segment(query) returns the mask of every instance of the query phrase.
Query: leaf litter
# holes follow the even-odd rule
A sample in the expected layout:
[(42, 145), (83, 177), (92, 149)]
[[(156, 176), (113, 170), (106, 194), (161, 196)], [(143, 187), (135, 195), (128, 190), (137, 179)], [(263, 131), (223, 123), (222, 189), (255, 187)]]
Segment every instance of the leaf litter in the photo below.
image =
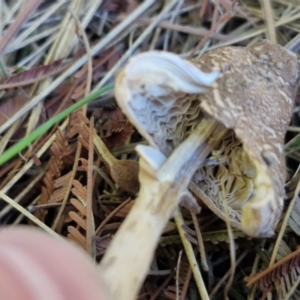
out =
[[(52, 116), (78, 101), (97, 87), (113, 82), (117, 71), (131, 55), (151, 50), (167, 50), (185, 58), (199, 56), (213, 49), (228, 45), (247, 46), (266, 38), (281, 45), (287, 45), (300, 31), (297, 21), (300, 15), (296, 1), (263, 1), (262, 7), (255, 1), (231, 1), (227, 0), (211, 1), (180, 0), (168, 10), (164, 10), (169, 1), (113, 1), (67, 1), (61, 4), (30, 0), (23, 11), (21, 2), (13, 1), (4, 4), (1, 42), (0, 123), (3, 127), (1, 153)], [(116, 159), (122, 163), (121, 171), (136, 172), (135, 167), (125, 162), (136, 161), (138, 157), (134, 145), (146, 143), (116, 106), (114, 96), (109, 94), (98, 99), (96, 108), (91, 105), (73, 113), (69, 117), (40, 137), (28, 148), (0, 167), (1, 181), (1, 224), (33, 224), (26, 217), (31, 210), (31, 215), (41, 221), (47, 228), (78, 243), (99, 262), (114, 235), (130, 210), (136, 191), (132, 192), (122, 188), (122, 179), (112, 175), (112, 169), (115, 164), (108, 165), (112, 153), (117, 153)], [(286, 135), (286, 150), (287, 171), (285, 211), (277, 228), (275, 237), (266, 239), (248, 239), (242, 231), (234, 229), (231, 241), (224, 222), (204, 206), (201, 213), (193, 216), (187, 209), (181, 208), (184, 222), (183, 235), (191, 244), (191, 250), (197, 259), (204, 257), (208, 272), (200, 267), (206, 291), (212, 299), (223, 299), (225, 286), (231, 273), (229, 243), (234, 241), (236, 256), (235, 273), (231, 286), (227, 292), (230, 299), (260, 299), (266, 297), (289, 299), (299, 299), (299, 230), (300, 226), (298, 189), (299, 143), (299, 102), (296, 101), (289, 129)], [(186, 254), (178, 231), (171, 219), (157, 247), (150, 271), (141, 289), (138, 299), (194, 299), (198, 292)], [(25, 112), (17, 113), (37, 95), (39, 109), (31, 108)], [(95, 139), (94, 128), (107, 153), (103, 155), (91, 140)], [(11, 200), (27, 209), (27, 215), (16, 205), (14, 209), (6, 203)], [(64, 35), (59, 34), (58, 23), (65, 27)], [(62, 56), (49, 58), (52, 50)], [(277, 254), (284, 249), (289, 249), (280, 258)], [(14, 121), (7, 123), (15, 114), (19, 115)], [(56, 86), (49, 84), (59, 78)], [(78, 64), (78, 58), (85, 56)], [(68, 74), (64, 75), (65, 70), (70, 70)], [(18, 71), (22, 65), (23, 71)]]

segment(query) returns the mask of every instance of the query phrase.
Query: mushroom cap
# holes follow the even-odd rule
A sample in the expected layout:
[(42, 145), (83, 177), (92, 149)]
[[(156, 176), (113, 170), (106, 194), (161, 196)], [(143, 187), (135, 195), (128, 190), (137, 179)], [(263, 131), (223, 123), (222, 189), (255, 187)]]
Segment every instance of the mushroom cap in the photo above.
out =
[(284, 138), (291, 116), (293, 105), (299, 82), (299, 65), (295, 54), (278, 45), (274, 45), (267, 41), (261, 41), (248, 48), (236, 47), (225, 47), (209, 52), (200, 58), (191, 60), (202, 71), (210, 71), (219, 70), (221, 74), (211, 89), (204, 94), (200, 95), (201, 107), (205, 113), (228, 128), (231, 128), (242, 143), (245, 151), (256, 168), (258, 175), (254, 183), (254, 195), (247, 203), (243, 209), (242, 216), (242, 226), (244, 231), (251, 236), (271, 236), (275, 226), (279, 220), (283, 206), (284, 190), (284, 185), (286, 177), (285, 161), (283, 149)]

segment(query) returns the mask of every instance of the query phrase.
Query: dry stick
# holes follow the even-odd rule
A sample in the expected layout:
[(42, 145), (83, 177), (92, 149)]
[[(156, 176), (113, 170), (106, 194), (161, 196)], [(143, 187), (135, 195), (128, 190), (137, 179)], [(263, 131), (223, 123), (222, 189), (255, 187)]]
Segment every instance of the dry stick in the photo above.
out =
[[(269, 265), (269, 267), (273, 265), (275, 261), (278, 250), (280, 246), (281, 241), (285, 232), (287, 224), (291, 214), (296, 201), (298, 196), (299, 196), (300, 186), (300, 181), (299, 181), (296, 188), (294, 196), (292, 200), (289, 204), (288, 210), (287, 210), (285, 215), (279, 232), (273, 249), (272, 254)], [(294, 176), (295, 178), (296, 174), (298, 174), (300, 168), (300, 164)]]
[(210, 37), (211, 39), (211, 35), (217, 28), (221, 23), (229, 19), (233, 16), (230, 9), (228, 9), (224, 14), (224, 15), (219, 18), (216, 22), (214, 26), (212, 26), (210, 30), (209, 30), (207, 34), (190, 53), (188, 57), (188, 58), (192, 58), (195, 54), (205, 43)]
[[(260, 260), (260, 253), (256, 253), (255, 259), (253, 264), (250, 276), (255, 275), (257, 272), (258, 267)], [(248, 299), (246, 300), (254, 300), (255, 294), (256, 294), (257, 286), (258, 285), (254, 285), (251, 290), (249, 296), (249, 292), (248, 295)], [(263, 239), (263, 240), (260, 246), (262, 248), (264, 247), (266, 240), (267, 239)]]
[[(114, 300), (122, 300), (120, 299), (132, 300), (136, 297), (147, 274), (157, 245), (161, 234), (164, 230), (165, 226), (178, 204), (179, 199), (183, 192), (187, 187), (194, 173), (203, 162), (214, 147), (216, 142), (220, 140), (224, 135), (224, 127), (212, 120), (203, 119), (193, 132), (173, 152), (169, 158), (162, 164), (162, 154), (156, 150), (156, 162), (152, 164), (149, 156), (148, 151), (155, 151), (153, 148), (145, 146), (138, 146), (137, 150), (141, 153), (139, 178), (141, 183), (141, 188), (135, 203), (110, 244), (99, 266), (99, 271), (102, 275), (104, 282), (109, 289)], [(200, 286), (200, 294), (207, 295)], [(128, 269), (132, 274), (128, 277)], [(147, 243), (147, 247), (143, 246)], [(195, 274), (197, 272), (194, 267)]]
[(0, 57), (2, 56), (4, 52), (6, 47), (10, 44), (10, 42), (19, 31), (19, 30), (24, 22), (26, 22), (32, 14), (42, 2), (42, 0), (31, 0), (19, 14), (15, 19), (11, 26), (10, 25), (4, 35), (1, 39), (0, 44)]
[(182, 250), (180, 250), (177, 262), (176, 273), (176, 300), (179, 300), (179, 280), (180, 266), (182, 255)]
[[(48, 166), (48, 163), (44, 168), (39, 170), (39, 172), (30, 182), (14, 199), (15, 202), (19, 203), (24, 196), (31, 191), (32, 188), (36, 186), (37, 183), (44, 175)], [(28, 207), (27, 208), (28, 210)]]
[(125, 206), (131, 201), (133, 200), (129, 198), (129, 199), (126, 200), (111, 212), (101, 223), (98, 227), (95, 232), (95, 235), (98, 235), (103, 227), (104, 227), (115, 214)]
[(62, 0), (61, 2), (57, 3), (55, 3), (50, 7), (48, 7), (46, 12), (42, 14), (40, 18), (36, 19), (32, 22), (30, 24), (27, 29), (23, 30), (8, 46), (8, 48), (5, 53), (6, 54), (15, 50), (17, 50), (18, 45), (22, 44), (24, 41), (26, 37), (32, 36), (32, 33), (37, 32), (37, 36), (39, 33), (39, 29), (37, 28), (41, 25), (64, 4)]
[(295, 203), (300, 191), (300, 181), (299, 181), (296, 188), (294, 196), (292, 200), (289, 204), (288, 208), (284, 217), (280, 230), (278, 234), (274, 248), (272, 254), (270, 261), (269, 266), (270, 267), (274, 264), (276, 257), (280, 244), (281, 241), (285, 232), (288, 221), (293, 209)]
[[(2, 36), (4, 29), (8, 23), (10, 23), (13, 18), (13, 16), (19, 9), (22, 5), (23, 4), (23, 0), (19, 0), (14, 3), (13, 2), (10, 8), (7, 3), (4, 1), (1, 2), (0, 9), (4, 19), (0, 18), (0, 27), (1, 25), (0, 32), (0, 36)], [(5, 4), (5, 9), (4, 7)]]
[(296, 36), (290, 41), (285, 45), (285, 48), (290, 50), (291, 51), (295, 53), (295, 52), (299, 51), (300, 47), (300, 33), (298, 33), (297, 36)]
[[(60, 30), (55, 35), (56, 37), (44, 61), (44, 64), (49, 64), (54, 61), (63, 57), (67, 57), (69, 53), (70, 49), (69, 45), (70, 37), (73, 38), (73, 30), (75, 33), (75, 21), (73, 20), (70, 21), (70, 14), (66, 13), (64, 17), (60, 23)], [(42, 99), (32, 110), (30, 114), (26, 128), (26, 136), (30, 134), (34, 130), (37, 125), (41, 113), (43, 108), (44, 99)], [(32, 88), (30, 93), (30, 97), (41, 92), (46, 89), (53, 80), (52, 78), (49, 78), (44, 81), (40, 83), (36, 83)], [(71, 5), (79, 12), (80, 10), (80, 1), (72, 1)]]
[[(13, 185), (29, 170), (34, 163), (33, 159), (30, 159), (21, 169), (12, 179), (12, 180), (5, 185), (1, 190), (4, 193), (8, 192)], [(56, 134), (53, 134), (49, 139), (44, 145), (36, 154), (37, 157), (41, 157), (44, 152), (51, 146), (53, 142), (56, 138)], [(0, 219), (10, 210), (10, 206), (6, 206), (8, 207), (3, 208), (0, 213)], [(59, 127), (62, 132), (66, 127), (68, 123), (68, 120), (67, 120)]]
[(214, 6), (214, 10), (213, 13), (211, 26), (210, 30), (215, 30), (213, 29), (217, 27), (216, 26), (218, 18), (218, 13), (220, 4), (220, 0), (215, 0)]
[(35, 205), (29, 204), (31, 205), (27, 206), (27, 210), (31, 213), (35, 212), (35, 211), (53, 208), (61, 206), (61, 203), (52, 203), (50, 204), (45, 204)]
[(93, 195), (93, 172), (94, 150), (93, 136), (94, 128), (94, 118), (92, 117), (90, 122), (89, 135), (89, 149), (88, 158), (87, 181), (87, 188), (86, 211), (86, 249), (89, 254), (94, 258), (95, 254), (95, 243), (93, 242), (93, 238), (95, 235), (95, 227), (92, 207)]
[(47, 226), (33, 215), (27, 211), (27, 210), (17, 203), (12, 199), (6, 195), (0, 190), (0, 197), (10, 205), (13, 207), (33, 222), (38, 226), (44, 230), (52, 236), (58, 239), (62, 239), (62, 237), (56, 233)]
[(209, 0), (203, 0), (202, 3), (203, 1), (199, 16), (202, 20), (203, 19), (205, 15), (205, 13), (207, 9), (209, 4)]
[(165, 7), (162, 11), (144, 31), (134, 43), (124, 54), (113, 67), (100, 82), (94, 89), (94, 91), (102, 87), (115, 73), (122, 65), (132, 54), (145, 39), (149, 34), (151, 34), (159, 22), (173, 7), (177, 2), (179, 0), (173, 0), (165, 6)]
[[(209, 47), (208, 51), (225, 46), (226, 46), (238, 43), (242, 41), (244, 41), (257, 36), (264, 33), (267, 30), (264, 28), (253, 31), (254, 30), (250, 30), (235, 38), (233, 38), (227, 42), (221, 43), (216, 44)], [(293, 21), (295, 21), (299, 19), (300, 17), (300, 13), (294, 15), (293, 16), (286, 19), (280, 20), (275, 23), (275, 27), (279, 27), (280, 26), (285, 25)], [(183, 56), (185, 56), (189, 55), (189, 53), (187, 53)]]
[[(15, 163), (13, 167), (8, 169), (10, 170), (10, 175), (3, 179), (0, 185), (0, 189), (1, 189), (7, 184), (8, 184), (11, 179), (12, 175), (17, 173), (24, 161), (20, 160), (15, 160), (10, 163)], [(48, 141), (51, 136), (55, 133), (54, 127), (41, 141), (37, 141), (37, 140), (33, 143), (35, 150), (35, 151), (43, 146), (47, 140)], [(32, 152), (31, 149), (28, 149), (21, 158), (25, 157), (25, 161), (29, 159)], [(2, 155), (2, 147), (3, 139), (1, 141), (0, 148), (0, 152)], [(5, 137), (7, 133), (10, 132), (11, 128), (18, 124), (16, 122), (7, 132), (5, 135)]]
[(161, 285), (158, 289), (157, 288), (154, 294), (153, 294), (149, 300), (155, 300), (160, 294), (163, 290), (169, 283), (173, 278), (175, 274), (175, 270), (174, 269)]
[(197, 218), (196, 214), (192, 211), (190, 211), (195, 229), (198, 243), (199, 251), (201, 259), (201, 264), (204, 271), (208, 272), (209, 270), (206, 257), (205, 249), (201, 232)]
[[(199, 28), (193, 27), (186, 25), (173, 24), (167, 21), (162, 21), (157, 24), (157, 27), (161, 28), (170, 29), (176, 31), (193, 35), (200, 36), (202, 37), (207, 35), (209, 31), (210, 30), (208, 30), (204, 28)], [(209, 36), (212, 38), (217, 39), (221, 41), (229, 41), (232, 37), (223, 34), (217, 33), (213, 33)], [(148, 18), (144, 18), (138, 21), (141, 23), (150, 24), (151, 24), (152, 20), (153, 19)]]
[[(178, 0), (178, 2), (171, 16), (170, 21), (171, 24), (175, 22), (176, 18), (178, 15), (180, 9), (183, 3), (183, 0)], [(170, 37), (171, 31), (172, 30), (167, 30), (165, 34), (163, 46), (163, 50), (166, 51), (168, 51), (168, 42)]]
[[(213, 298), (214, 295), (219, 289), (223, 283), (224, 282), (225, 282), (230, 275), (231, 274), (231, 270), (230, 268), (220, 280), (214, 288), (209, 295), (210, 299)], [(248, 253), (248, 250), (245, 250), (237, 260), (236, 263), (235, 267), (237, 267), (244, 258)]]
[[(49, 85), (48, 88), (35, 97), (14, 115), (6, 122), (0, 127), (0, 134), (4, 132), (8, 128), (16, 121), (34, 107), (52, 91), (56, 88), (68, 77), (74, 74), (83, 64), (87, 62), (87, 55), (84, 55), (60, 76)], [(136, 19), (156, 1), (154, 0), (147, 0), (142, 4), (127, 17), (123, 22), (118, 25), (107, 35), (97, 44), (91, 49), (91, 55), (93, 56), (97, 54), (107, 46), (111, 42), (129, 25)]]
[(267, 39), (269, 39), (272, 43), (277, 44), (276, 37), (276, 33), (274, 23), (273, 14), (270, 0), (260, 0), (264, 16), (265, 22), (267, 27), (266, 32)]
[(229, 299), (228, 296), (228, 292), (233, 282), (236, 265), (236, 259), (235, 244), (232, 229), (230, 222), (230, 219), (228, 205), (226, 199), (225, 184), (224, 179), (223, 177), (221, 181), (223, 204), (224, 210), (226, 218), (225, 221), (228, 233), (229, 243), (230, 255), (230, 259), (231, 265), (229, 270), (230, 274), (229, 279), (225, 287), (224, 291), (224, 295), (225, 299)]
[(197, 287), (202, 300), (208, 300), (210, 299), (203, 280), (197, 261), (191, 244), (187, 239), (185, 236), (185, 232), (182, 227), (183, 226), (185, 225), (179, 208), (178, 208), (174, 219), (182, 241), (190, 266), (192, 270)]

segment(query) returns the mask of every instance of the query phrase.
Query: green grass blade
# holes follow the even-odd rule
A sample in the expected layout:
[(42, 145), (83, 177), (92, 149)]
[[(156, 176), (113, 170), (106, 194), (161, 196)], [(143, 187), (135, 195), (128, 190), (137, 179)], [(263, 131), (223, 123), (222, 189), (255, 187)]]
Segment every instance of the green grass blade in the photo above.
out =
[(108, 85), (94, 92), (68, 108), (52, 118), (39, 127), (35, 130), (28, 136), (24, 138), (15, 144), (10, 148), (3, 153), (0, 157), (0, 165), (4, 164), (10, 159), (16, 155), (21, 151), (28, 146), (48, 130), (54, 125), (66, 117), (73, 112), (101, 95), (107, 91), (111, 90), (115, 87), (112, 85)]

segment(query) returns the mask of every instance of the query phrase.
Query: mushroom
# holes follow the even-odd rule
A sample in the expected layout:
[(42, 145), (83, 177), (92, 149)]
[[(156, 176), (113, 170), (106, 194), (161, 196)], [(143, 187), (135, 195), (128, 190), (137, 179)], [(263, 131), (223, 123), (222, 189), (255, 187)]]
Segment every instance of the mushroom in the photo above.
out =
[(195, 200), (187, 188), (221, 218), (225, 220), (224, 201), (228, 203), (230, 224), (251, 236), (260, 237), (267, 237), (272, 235), (280, 217), (283, 205), (285, 173), (283, 141), (290, 117), (299, 79), (299, 66), (295, 55), (282, 47), (263, 41), (247, 48), (226, 47), (211, 51), (202, 57), (188, 61), (174, 54), (163, 52), (150, 52), (139, 54), (132, 58), (117, 76), (115, 94), (118, 103), (123, 112), (149, 143), (150, 146), (138, 145), (137, 150), (140, 155), (139, 170), (140, 191), (131, 210), (109, 246), (100, 264), (103, 277), (111, 292), (113, 299), (135, 299), (149, 268), (159, 238), (167, 222), (174, 212), (180, 200), (189, 201), (191, 206), (195, 207)]
[[(281, 215), (284, 195), (285, 167), (283, 148), (284, 137), (290, 118), (299, 80), (299, 67), (296, 55), (282, 47), (266, 41), (262, 41), (249, 47), (225, 47), (214, 50), (199, 58), (185, 61), (173, 54), (162, 52), (148, 52), (134, 56), (118, 75), (116, 87), (116, 99), (123, 112), (150, 144), (167, 156), (186, 139), (198, 124), (205, 118), (213, 119), (228, 129), (226, 137), (220, 139), (215, 149), (223, 158), (223, 162), (211, 157), (215, 164), (208, 163), (201, 166), (196, 172), (189, 186), (190, 190), (221, 218), (225, 220), (223, 200), (228, 202), (230, 222), (232, 226), (242, 230), (251, 237), (271, 237)], [(220, 72), (220, 75), (211, 88), (198, 86), (204, 93), (198, 94), (195, 76), (196, 68), (205, 72)], [(226, 199), (223, 198), (222, 184), (225, 188)], [(190, 67), (182, 69), (184, 63)]]

